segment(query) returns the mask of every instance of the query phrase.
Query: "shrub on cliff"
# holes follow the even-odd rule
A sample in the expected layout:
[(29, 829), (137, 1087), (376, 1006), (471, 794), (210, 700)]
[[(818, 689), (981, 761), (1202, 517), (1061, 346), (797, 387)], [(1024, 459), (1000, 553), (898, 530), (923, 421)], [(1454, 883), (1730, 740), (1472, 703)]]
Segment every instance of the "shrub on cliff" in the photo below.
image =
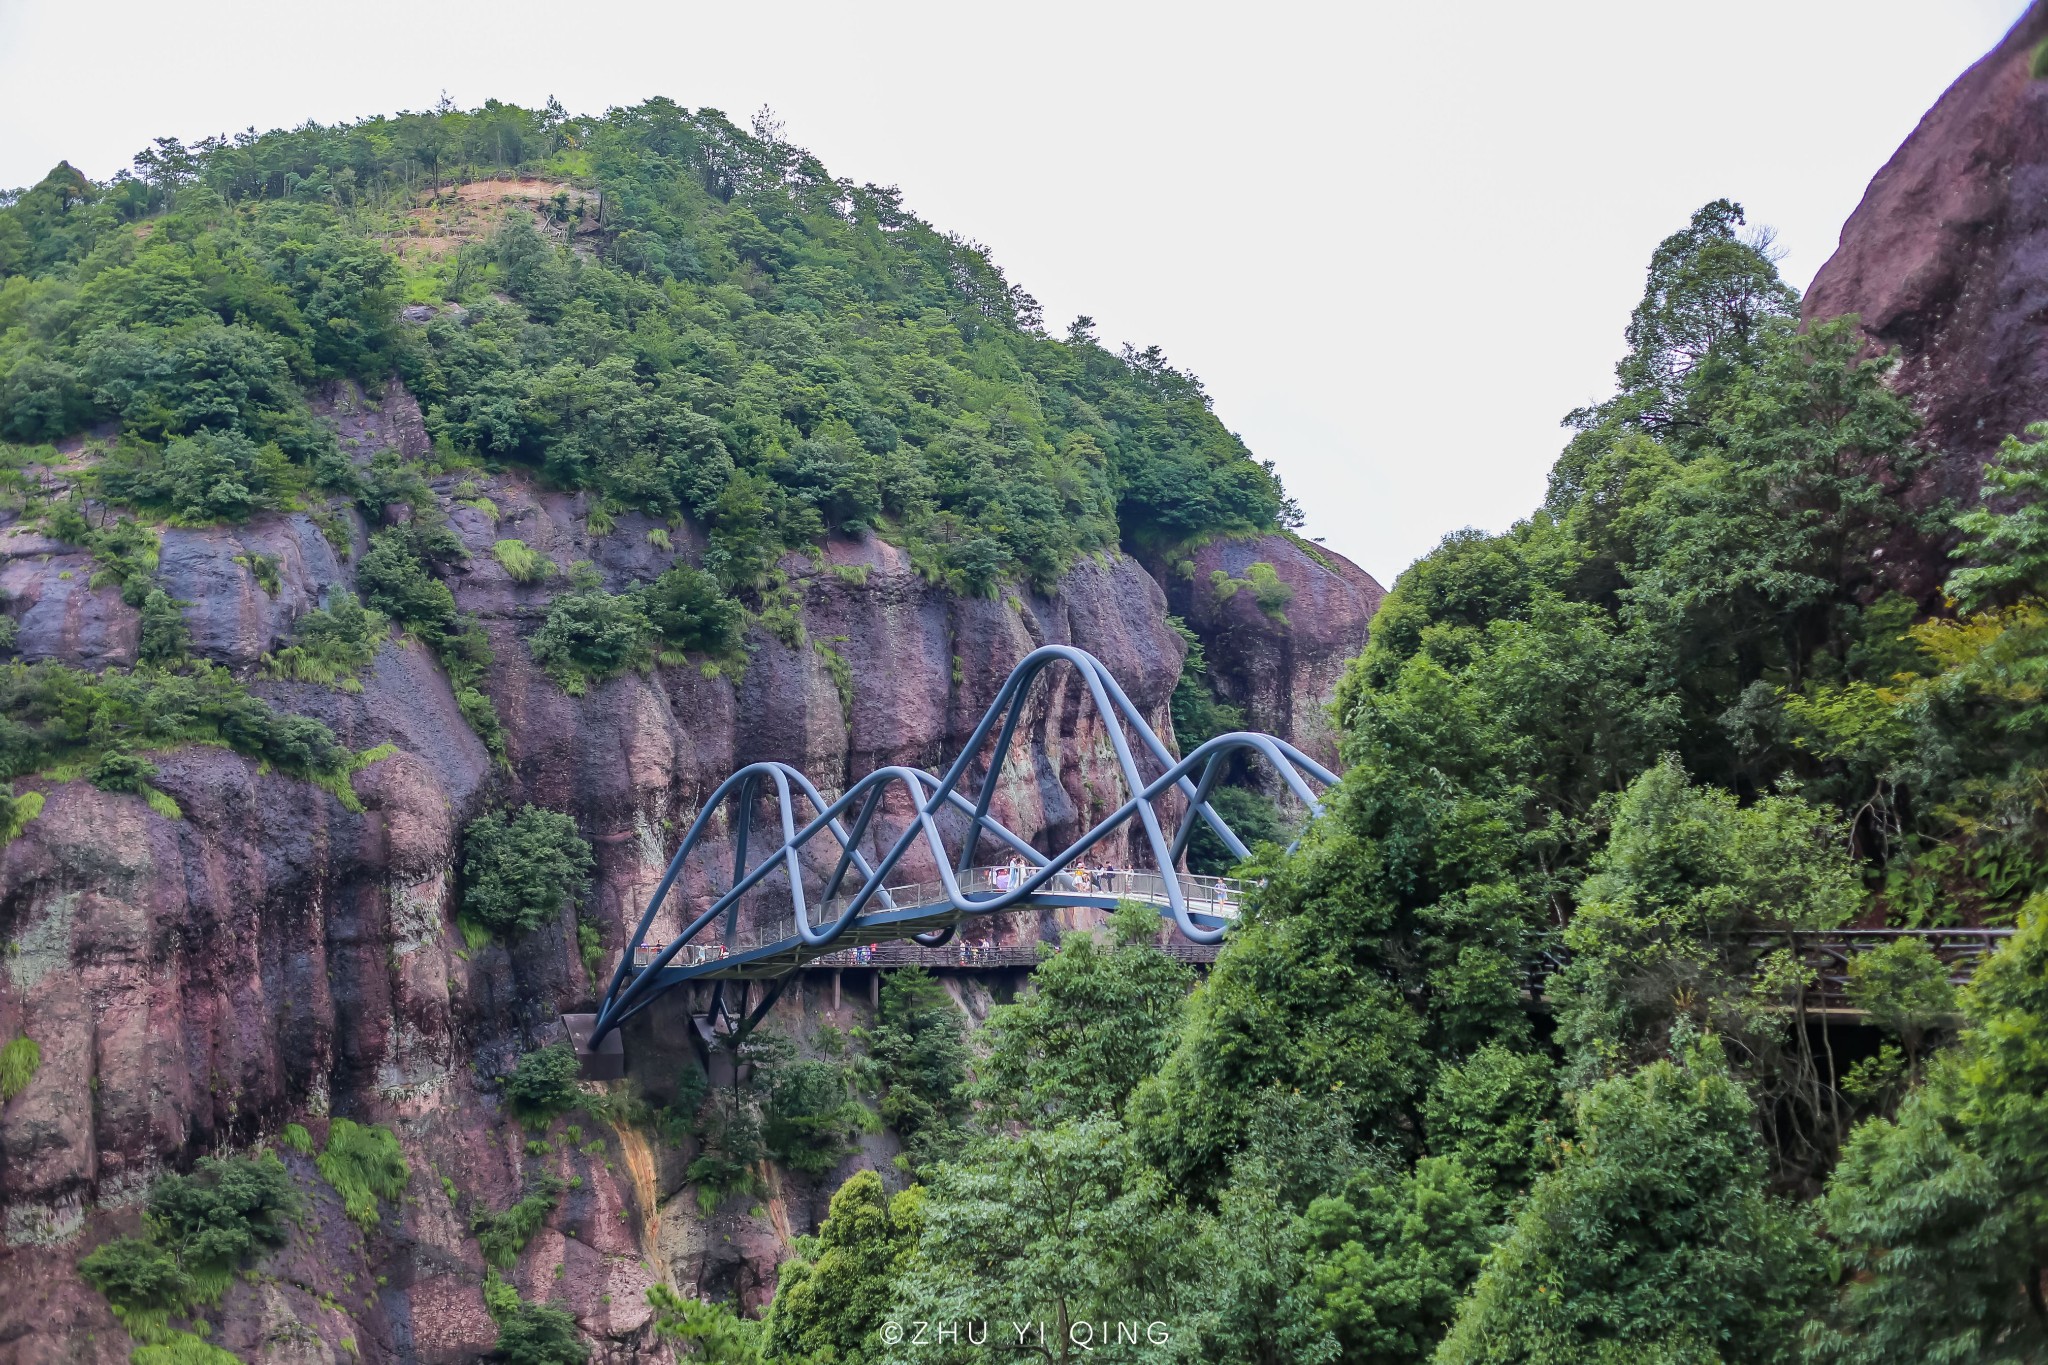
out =
[(275, 444), (260, 446), (240, 431), (203, 430), (171, 441), (162, 451), (140, 442), (125, 442), (108, 455), (97, 471), (100, 488), (112, 500), (169, 512), (177, 520), (193, 523), (245, 520), (254, 509), (279, 505), (294, 480), (289, 460)]
[[(756, 1365), (762, 1358), (763, 1323), (743, 1317), (725, 1304), (683, 1297), (664, 1285), (653, 1285), (647, 1291), (647, 1302), (654, 1311), (653, 1325), (656, 1336), (678, 1343), (686, 1359), (698, 1359), (718, 1365)], [(854, 1357), (842, 1356), (847, 1365), (853, 1365)]]
[(501, 1213), (476, 1215), (472, 1220), (471, 1230), (488, 1265), (500, 1270), (510, 1270), (528, 1241), (558, 1204), (565, 1185), (557, 1176), (543, 1176), (541, 1185)]
[(508, 1365), (585, 1365), (591, 1352), (577, 1331), (574, 1317), (562, 1308), (549, 1304), (521, 1303), (501, 1318), (497, 1356)]
[(189, 647), (189, 631), (183, 615), (181, 604), (159, 588), (151, 587), (144, 594), (139, 608), (140, 622), (138, 658), (142, 663), (161, 665), (171, 664), (185, 658)]
[(699, 651), (715, 655), (728, 654), (738, 648), (746, 614), (740, 603), (724, 595), (714, 575), (681, 563), (665, 572), (642, 592), (642, 610), (661, 639), (665, 653)]
[(0, 779), (58, 765), (81, 764), (121, 747), (159, 748), (185, 742), (221, 742), (241, 753), (267, 759), (292, 772), (315, 776), (339, 773), (349, 757), (324, 724), (308, 717), (280, 714), (251, 694), (223, 668), (200, 661), (182, 673), (148, 668), (94, 675), (48, 661), (0, 667)]
[(792, 1169), (812, 1175), (824, 1174), (854, 1149), (852, 1140), (857, 1133), (879, 1131), (880, 1123), (871, 1109), (852, 1098), (845, 1068), (825, 1061), (802, 1059), (777, 1070), (770, 1080), (760, 1128), (766, 1152)]
[(617, 675), (645, 657), (649, 623), (634, 595), (613, 595), (596, 586), (587, 590), (563, 594), (552, 602), (545, 622), (529, 643), (534, 660), (571, 695), (580, 695), (591, 682)]
[(375, 535), (357, 568), (357, 581), (367, 605), (398, 621), (436, 650), (457, 627), (457, 609), (450, 589), (431, 573), (427, 562), (401, 531), (388, 529)]
[(950, 1148), (969, 1103), (961, 1088), (968, 1078), (970, 1058), (964, 1036), (964, 1016), (943, 986), (920, 967), (904, 967), (887, 973), (881, 988), (881, 1009), (875, 1026), (864, 1034), (883, 1091), (881, 1117), (898, 1131), (912, 1160), (921, 1166)]
[(191, 1287), (173, 1255), (146, 1239), (127, 1237), (106, 1242), (82, 1259), (78, 1266), (83, 1277), (123, 1314), (167, 1314), (182, 1309), (191, 1295)]
[(593, 863), (589, 846), (578, 834), (571, 817), (528, 804), (515, 814), (493, 811), (471, 822), (465, 830), (463, 913), (476, 923), (503, 935), (529, 933), (556, 917), (569, 899), (580, 894)]
[(581, 1092), (577, 1091), (578, 1063), (569, 1045), (558, 1043), (522, 1055), (513, 1072), (502, 1078), (503, 1092), (522, 1115), (530, 1119), (544, 1119), (575, 1106)]
[(204, 1290), (215, 1294), (225, 1285), (227, 1271), (262, 1249), (282, 1245), (288, 1235), (284, 1223), (298, 1211), (299, 1198), (288, 1171), (272, 1152), (244, 1158), (203, 1158), (194, 1176), (167, 1175), (153, 1188), (149, 1201), (149, 1217), (160, 1241), (174, 1252), (181, 1266)]
[(369, 666), (388, 636), (389, 622), (382, 613), (365, 607), (351, 592), (336, 587), (326, 607), (306, 612), (294, 623), (293, 643), (265, 660), (265, 671), (274, 676), (361, 691), (361, 685), (354, 674)]

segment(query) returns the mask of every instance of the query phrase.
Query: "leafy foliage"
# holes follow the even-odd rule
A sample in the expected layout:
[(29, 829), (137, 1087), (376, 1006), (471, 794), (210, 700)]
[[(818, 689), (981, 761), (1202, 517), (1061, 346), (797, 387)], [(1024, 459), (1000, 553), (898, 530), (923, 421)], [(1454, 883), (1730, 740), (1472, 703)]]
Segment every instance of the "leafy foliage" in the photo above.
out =
[(1320, 1197), (1308, 1206), (1304, 1221), (1312, 1243), (1307, 1265), (1308, 1286), (1318, 1326), (1332, 1337), (1347, 1360), (1422, 1361), (1429, 1359), (1496, 1234), (1494, 1203), (1486, 1189), (1455, 1157), (1424, 1157), (1410, 1170), (1369, 1162), (1334, 1194)]
[(591, 1350), (577, 1330), (574, 1316), (554, 1304), (522, 1303), (499, 1318), (499, 1337), (495, 1354), (509, 1365), (586, 1365)]
[(387, 637), (388, 622), (382, 614), (364, 606), (352, 593), (337, 587), (331, 594), (328, 605), (305, 613), (294, 623), (293, 642), (266, 659), (266, 672), (298, 681), (340, 686), (347, 690), (361, 690), (355, 675), (370, 665)]
[[(106, 475), (111, 495), (196, 518), (234, 517), (350, 478), (328, 432), (306, 413), (299, 386), (342, 374), (374, 383), (395, 367), (424, 404), (430, 432), (455, 457), (522, 460), (614, 507), (708, 522), (711, 570), (728, 588), (760, 581), (781, 553), (832, 532), (891, 535), (930, 573), (976, 593), (1010, 573), (1046, 586), (1077, 556), (1119, 541), (1170, 542), (1208, 531), (1263, 530), (1296, 515), (1274, 479), (1214, 417), (1202, 387), (1157, 350), (1105, 350), (1084, 317), (1059, 341), (1045, 334), (1036, 302), (1004, 278), (980, 246), (938, 232), (905, 211), (896, 190), (834, 182), (812, 156), (766, 127), (742, 131), (720, 115), (658, 100), (587, 119), (499, 104), (167, 147), (138, 157), (138, 177), (96, 186), (65, 164), (0, 211), (0, 276), (13, 280), (0, 350), (0, 436), (42, 442), (111, 418), (122, 426), (122, 457)], [(547, 236), (522, 214), (443, 264), (401, 263), (374, 240), (389, 205), (457, 170), (512, 166), (581, 179), (550, 211)], [(468, 307), (412, 329), (396, 317), (404, 294), (459, 297)], [(566, 245), (576, 223), (602, 228), (595, 259)], [(163, 229), (138, 236), (127, 224), (156, 213)]]
[(1764, 1192), (1764, 1159), (1752, 1125), (1750, 1101), (1720, 1063), (1718, 1044), (1709, 1038), (1690, 1045), (1677, 1062), (1659, 1059), (1635, 1073), (1602, 1081), (1583, 1095), (1574, 1118), (1579, 1139), (1558, 1149), (1555, 1168), (1539, 1175), (1511, 1231), (1489, 1257), (1435, 1359), (1441, 1362), (1664, 1359), (1795, 1360), (1801, 1319), (1822, 1280), (1822, 1259), (1813, 1237), (1794, 1212)]
[(124, 748), (159, 748), (186, 742), (219, 742), (292, 772), (313, 776), (343, 773), (349, 756), (325, 725), (308, 717), (279, 714), (250, 694), (223, 669), (200, 661), (181, 673), (149, 668), (92, 675), (50, 661), (0, 666), (0, 771), (10, 778), (57, 765), (85, 765)]
[(1033, 972), (1030, 985), (1015, 1002), (992, 1010), (981, 1032), (986, 1052), (977, 1065), (974, 1095), (1002, 1118), (1041, 1123), (1058, 1118), (1120, 1113), (1131, 1091), (1160, 1065), (1172, 1048), (1186, 996), (1193, 984), (1192, 971), (1151, 946), (1158, 929), (1158, 913), (1148, 905), (1129, 903), (1112, 923), (1113, 943), (1105, 950), (1092, 935), (1072, 934)]
[(493, 811), (472, 821), (464, 830), (464, 913), (475, 922), (503, 935), (530, 933), (555, 918), (570, 899), (581, 893), (593, 861), (588, 844), (578, 835), (574, 821), (567, 816), (528, 804), (512, 815)]
[(151, 1191), (148, 1208), (151, 1228), (187, 1270), (230, 1268), (263, 1247), (282, 1245), (286, 1237), (283, 1221), (296, 1213), (299, 1201), (287, 1171), (274, 1154), (239, 1159), (202, 1158), (195, 1176), (165, 1175)]
[(148, 1239), (127, 1237), (107, 1241), (79, 1261), (80, 1273), (113, 1305), (132, 1314), (168, 1314), (182, 1309), (192, 1295), (192, 1286), (172, 1254)]
[[(1198, 1276), (1191, 1226), (1174, 1209), (1158, 1181), (1135, 1156), (1115, 1120), (1098, 1116), (980, 1142), (966, 1162), (937, 1164), (925, 1189), (916, 1253), (897, 1279), (892, 1318), (902, 1321), (969, 1321), (1047, 1323), (1049, 1335), (1065, 1323), (1129, 1320), (1132, 1304), (1144, 1304), (1147, 1317), (1177, 1317)], [(936, 1359), (969, 1361), (982, 1352), (965, 1342), (932, 1351)], [(1125, 1359), (1159, 1359), (1163, 1348), (1142, 1339), (1135, 1348), (1119, 1347)]]
[(860, 1132), (879, 1131), (880, 1123), (872, 1111), (852, 1096), (846, 1068), (825, 1061), (801, 1059), (777, 1069), (769, 1083), (762, 1119), (762, 1140), (768, 1153), (794, 1170), (822, 1175), (853, 1150), (852, 1138)]
[(650, 1286), (646, 1299), (655, 1312), (653, 1327), (657, 1336), (678, 1345), (686, 1359), (703, 1361), (710, 1365), (757, 1365), (761, 1360), (762, 1323), (740, 1316), (723, 1304), (683, 1298), (665, 1285)]
[(948, 1148), (957, 1134), (955, 1125), (966, 1113), (968, 1101), (963, 1092), (970, 1061), (960, 1010), (939, 983), (921, 968), (913, 967), (892, 970), (882, 982), (880, 1012), (875, 1026), (866, 1035), (869, 1052), (884, 1089), (880, 1109), (882, 1119), (902, 1136), (908, 1155), (920, 1165)]
[(610, 594), (599, 587), (560, 595), (553, 600), (543, 626), (528, 641), (535, 661), (572, 695), (580, 695), (590, 683), (614, 676), (644, 659), (650, 626), (634, 596)]
[(880, 1359), (879, 1327), (890, 1307), (893, 1280), (908, 1261), (922, 1229), (923, 1188), (914, 1188), (890, 1199), (874, 1171), (858, 1171), (836, 1191), (816, 1237), (800, 1240), (791, 1259), (783, 1263), (765, 1325), (765, 1352), (770, 1359), (830, 1359), (856, 1365)]
[(562, 1189), (561, 1181), (551, 1176), (544, 1179), (540, 1187), (525, 1195), (506, 1210), (496, 1214), (479, 1214), (472, 1219), (471, 1231), (487, 1264), (499, 1270), (509, 1270), (515, 1265), (519, 1254), (550, 1213), (558, 1206)]
[(715, 576), (685, 564), (677, 564), (663, 573), (643, 592), (641, 609), (668, 652), (698, 651), (715, 655), (729, 655), (738, 649), (746, 612), (739, 603), (721, 592)]
[(565, 1043), (557, 1043), (522, 1054), (513, 1072), (503, 1078), (504, 1093), (523, 1114), (531, 1118), (545, 1118), (574, 1106), (581, 1094), (577, 1089), (578, 1065), (573, 1050)]

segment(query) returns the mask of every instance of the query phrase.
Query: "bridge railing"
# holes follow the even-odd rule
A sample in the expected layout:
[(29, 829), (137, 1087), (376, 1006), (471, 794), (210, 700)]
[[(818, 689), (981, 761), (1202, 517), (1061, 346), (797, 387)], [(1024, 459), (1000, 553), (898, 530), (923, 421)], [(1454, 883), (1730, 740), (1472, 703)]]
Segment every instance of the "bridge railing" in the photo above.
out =
[[(1100, 868), (1078, 868), (1058, 873), (1040, 890), (1047, 895), (1103, 896), (1158, 905), (1169, 904), (1165, 878), (1156, 871)], [(1179, 873), (1177, 877), (1189, 912), (1226, 921), (1236, 920), (1254, 884), (1243, 880)], [(694, 966), (784, 940), (783, 920), (758, 927), (751, 926), (731, 948), (706, 936), (684, 946), (672, 960), (671, 966)], [(1036, 868), (995, 865), (976, 867), (958, 875), (958, 884), (969, 897), (1004, 893), (1036, 872)], [(949, 903), (945, 883), (935, 879), (887, 886), (888, 895), (898, 909)], [(633, 965), (635, 971), (649, 966), (666, 946), (665, 941), (636, 944)], [(840, 895), (822, 903), (814, 916), (820, 922), (830, 922), (851, 902), (852, 895)], [(885, 908), (878, 896), (863, 908), (871, 913)]]

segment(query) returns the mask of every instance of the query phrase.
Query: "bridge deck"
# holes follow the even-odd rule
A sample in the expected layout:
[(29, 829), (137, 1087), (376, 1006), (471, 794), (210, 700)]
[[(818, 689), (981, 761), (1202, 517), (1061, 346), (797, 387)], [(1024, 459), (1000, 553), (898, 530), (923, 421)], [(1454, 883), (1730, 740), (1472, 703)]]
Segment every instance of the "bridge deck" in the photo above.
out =
[[(808, 965), (855, 966), (875, 965), (861, 951), (960, 924), (975, 917), (954, 907), (940, 883), (930, 882), (887, 888), (897, 907), (861, 914), (830, 945), (810, 945), (797, 936), (743, 945), (690, 944), (655, 975), (654, 982), (663, 990), (689, 981), (774, 979)], [(1071, 888), (1038, 893), (1005, 908), (1004, 914), (1026, 909), (1086, 907), (1112, 912), (1125, 900), (1156, 906), (1167, 919), (1172, 914), (1163, 879), (1151, 872), (1115, 872), (1084, 888), (1079, 879), (1065, 878)], [(1189, 915), (1202, 928), (1221, 928), (1235, 920), (1249, 884), (1225, 878), (1181, 877)], [(969, 901), (992, 899), (1002, 893), (1002, 868), (975, 868), (960, 877), (960, 884)], [(666, 944), (641, 944), (635, 951), (634, 969), (645, 970)], [(821, 917), (829, 920), (838, 902), (828, 903)]]

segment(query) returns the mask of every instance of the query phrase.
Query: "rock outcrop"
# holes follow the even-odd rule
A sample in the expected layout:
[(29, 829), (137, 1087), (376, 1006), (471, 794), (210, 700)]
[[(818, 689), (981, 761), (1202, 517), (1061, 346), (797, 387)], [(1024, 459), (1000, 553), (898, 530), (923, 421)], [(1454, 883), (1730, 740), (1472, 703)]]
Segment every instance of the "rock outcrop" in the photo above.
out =
[[(1386, 592), (1374, 578), (1333, 551), (1282, 533), (1213, 540), (1157, 568), (1171, 607), (1203, 641), (1212, 681), (1221, 697), (1243, 708), (1248, 727), (1287, 737), (1325, 765), (1337, 763), (1337, 738), (1328, 709), (1347, 662), (1364, 648), (1370, 621)], [(1264, 602), (1252, 582), (1253, 564), (1268, 564), (1279, 587)]]
[[(0, 1037), (34, 1036), (44, 1062), (0, 1115), (0, 1360), (122, 1361), (127, 1336), (72, 1267), (92, 1244), (138, 1227), (140, 1198), (158, 1175), (306, 1124), (318, 1142), (331, 1115), (387, 1124), (400, 1136), (414, 1173), (407, 1199), (361, 1236), (302, 1156), (286, 1154), (312, 1202), (290, 1245), (226, 1293), (217, 1341), (248, 1360), (470, 1360), (488, 1351), (496, 1332), (480, 1298), (485, 1269), (465, 1215), (517, 1201), (534, 1162), (494, 1083), (524, 1049), (555, 1037), (557, 1013), (593, 999), (571, 918), (513, 944), (469, 944), (455, 924), (460, 829), (483, 808), (532, 801), (572, 813), (597, 854), (592, 890), (580, 912), (616, 958), (684, 825), (735, 766), (767, 757), (797, 763), (828, 793), (883, 763), (935, 767), (952, 758), (1015, 662), (1043, 642), (1074, 642), (1101, 656), (1163, 734), (1185, 646), (1167, 620), (1169, 591), (1208, 642), (1216, 675), (1252, 718), (1330, 759), (1334, 744), (1320, 712), (1344, 657), (1360, 648), (1379, 587), (1349, 565), (1280, 537), (1216, 543), (1195, 553), (1197, 577), (1268, 561), (1293, 590), (1288, 624), (1156, 578), (1120, 554), (1079, 564), (1051, 594), (964, 600), (922, 580), (903, 553), (878, 539), (832, 541), (816, 556), (790, 556), (779, 630), (755, 629), (739, 674), (688, 664), (625, 674), (572, 698), (534, 666), (525, 644), (561, 583), (517, 583), (490, 552), (513, 536), (562, 567), (588, 560), (617, 591), (702, 553), (694, 534), (628, 516), (597, 537), (578, 500), (505, 474), (434, 482), (471, 559), (451, 580), (459, 605), (483, 621), (499, 659), (485, 685), (504, 722), (510, 765), (499, 766), (464, 722), (443, 672), (419, 645), (394, 639), (352, 691), (261, 678), (255, 664), (352, 573), (366, 530), (294, 514), (163, 535), (159, 580), (185, 607), (195, 653), (229, 667), (280, 708), (319, 717), (353, 750), (395, 749), (354, 776), (355, 803), (219, 748), (192, 746), (152, 757), (181, 819), (80, 782), (46, 783), (47, 807), (0, 856)], [(507, 1276), (530, 1297), (564, 1300), (611, 1360), (654, 1355), (645, 1290), (653, 1282), (762, 1302), (789, 1234), (813, 1228), (838, 1177), (787, 1179), (703, 1218), (684, 1186), (689, 1149), (654, 1146), (629, 1127), (593, 1133), (544, 1162), (572, 1188)], [(20, 529), (0, 529), (0, 576), (22, 656), (95, 668), (134, 662), (139, 621), (85, 553)], [(1067, 839), (1122, 799), (1102, 722), (1069, 677), (1037, 690), (996, 805), (1002, 819), (1042, 843)], [(412, 402), (394, 385), (379, 404), (339, 390), (323, 406), (356, 454), (427, 449)], [(657, 1099), (673, 1086), (687, 1054), (685, 1005), (635, 1026), (633, 1074)], [(783, 1027), (852, 1026), (869, 1008), (865, 989), (837, 1000), (813, 987), (784, 997)], [(848, 1162), (889, 1167), (886, 1134)], [(1045, 926), (1020, 915), (1003, 932), (1036, 936)]]
[(2048, 36), (2048, 5), (2037, 0), (2001, 42), (1952, 85), (1874, 179), (1842, 230), (1839, 248), (1817, 275), (1803, 301), (1808, 321), (1854, 313), (1875, 346), (1901, 352), (1900, 385), (1916, 397), (1926, 419), (1925, 440), (1937, 459), (1916, 497), (1974, 499), (1981, 465), (2004, 437), (2048, 416), (2048, 81), (2032, 77), (2033, 52)]

